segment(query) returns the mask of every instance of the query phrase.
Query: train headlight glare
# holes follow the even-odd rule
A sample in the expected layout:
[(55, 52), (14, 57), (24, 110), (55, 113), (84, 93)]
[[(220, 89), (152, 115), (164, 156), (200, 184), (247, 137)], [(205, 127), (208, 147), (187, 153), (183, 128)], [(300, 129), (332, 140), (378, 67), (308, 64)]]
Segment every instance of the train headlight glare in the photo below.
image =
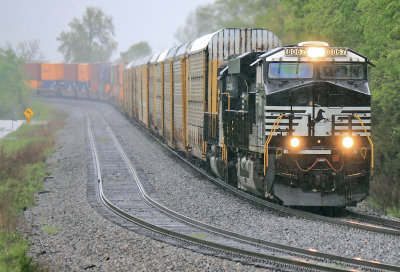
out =
[(312, 58), (324, 57), (326, 55), (326, 51), (325, 48), (319, 47), (311, 47), (307, 49), (307, 55)]
[(351, 148), (353, 146), (354, 142), (352, 138), (350, 137), (345, 137), (344, 139), (343, 137), (342, 143), (345, 148)]
[(295, 148), (297, 148), (300, 144), (300, 140), (298, 138), (294, 137), (290, 140), (290, 142), (291, 146)]

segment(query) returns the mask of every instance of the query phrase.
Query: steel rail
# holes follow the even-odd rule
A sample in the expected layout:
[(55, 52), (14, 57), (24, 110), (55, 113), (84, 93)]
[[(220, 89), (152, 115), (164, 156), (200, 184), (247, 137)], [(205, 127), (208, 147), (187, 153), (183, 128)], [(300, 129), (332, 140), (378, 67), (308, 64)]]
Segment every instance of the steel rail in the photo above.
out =
[[(224, 230), (206, 224), (177, 213), (154, 200), (147, 193), (132, 163), (113, 132), (110, 126), (107, 126), (107, 130), (133, 178), (134, 178), (145, 201), (169, 216), (191, 225), (197, 228), (233, 239), (260, 246), (287, 251), (298, 254), (305, 255), (309, 257), (327, 259), (331, 261), (371, 268), (388, 270), (389, 271), (397, 271), (399, 267), (378, 263), (374, 261), (366, 261), (359, 259), (355, 259), (332, 255), (274, 243)], [(178, 233), (162, 228), (156, 226), (156, 231), (186, 240), (208, 246), (218, 249), (241, 254), (252, 257), (270, 260), (293, 265), (299, 265), (292, 262), (295, 260), (255, 252), (219, 244)], [(122, 214), (125, 219), (138, 221), (139, 225), (149, 228), (154, 226), (123, 211)], [(106, 205), (116, 213), (121, 213), (120, 209), (114, 205), (104, 196), (103, 189), (99, 188), (101, 195), (102, 202), (106, 203)], [(308, 262), (306, 268), (320, 269), (332, 271), (343, 271), (343, 269), (328, 267), (319, 265)], [(99, 186), (102, 187), (101, 171), (97, 170), (97, 174), (99, 178)], [(301, 266), (303, 266), (305, 260), (300, 260)], [(92, 140), (92, 149), (95, 149), (95, 145)], [(289, 264), (283, 260), (290, 260)], [(96, 167), (101, 168), (97, 162)], [(317, 265), (317, 268), (313, 266)], [(164, 230), (168, 231), (165, 233)]]
[(393, 220), (376, 216), (365, 214), (347, 209), (346, 211), (348, 215), (352, 216), (359, 219), (364, 220), (368, 222), (374, 223), (389, 227), (395, 229), (400, 229), (400, 221), (396, 220)]

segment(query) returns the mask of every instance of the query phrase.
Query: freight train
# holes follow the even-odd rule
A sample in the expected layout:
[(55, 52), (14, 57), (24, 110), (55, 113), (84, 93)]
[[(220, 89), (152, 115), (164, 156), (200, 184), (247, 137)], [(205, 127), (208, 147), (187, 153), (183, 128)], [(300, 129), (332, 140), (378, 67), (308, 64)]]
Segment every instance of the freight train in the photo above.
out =
[[(222, 29), (189, 42), (131, 63), (125, 66), (108, 64), (78, 64), (88, 71), (85, 76), (70, 83), (53, 80), (49, 89), (44, 76), (47, 64), (41, 64), (42, 80), (39, 92), (82, 97), (112, 101), (127, 117), (135, 119), (171, 147), (202, 163), (210, 172), (234, 186), (259, 196), (273, 199), (286, 206), (309, 206), (342, 207), (355, 205), (368, 195), (370, 180), (373, 174), (373, 144), (371, 138), (371, 100), (368, 82), (368, 65), (373, 65), (366, 57), (348, 48), (331, 46), (324, 42), (302, 42), (297, 45), (283, 46), (276, 35), (266, 29)], [(54, 68), (52, 79), (58, 78)]]

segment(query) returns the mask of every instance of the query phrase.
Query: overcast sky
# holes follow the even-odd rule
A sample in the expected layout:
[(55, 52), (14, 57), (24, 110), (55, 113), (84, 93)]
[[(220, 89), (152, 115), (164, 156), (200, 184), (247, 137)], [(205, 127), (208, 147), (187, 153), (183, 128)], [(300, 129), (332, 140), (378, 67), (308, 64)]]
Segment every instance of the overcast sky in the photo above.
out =
[(0, 14), (0, 46), (4, 46), (9, 41), (14, 47), (19, 41), (38, 39), (46, 60), (55, 62), (64, 60), (62, 56), (57, 50), (59, 43), (55, 38), (63, 31), (69, 31), (68, 23), (75, 17), (80, 19), (85, 12), (87, 6), (94, 6), (99, 7), (108, 15), (112, 17), (115, 28), (115, 39), (118, 43), (118, 48), (113, 58), (119, 57), (119, 52), (127, 50), (130, 45), (142, 41), (148, 41), (154, 52), (167, 49), (175, 45), (174, 34), (179, 27), (184, 26), (186, 18), (196, 7), (202, 4), (213, 2), (213, 0), (91, 0), (0, 0), (1, 5)]

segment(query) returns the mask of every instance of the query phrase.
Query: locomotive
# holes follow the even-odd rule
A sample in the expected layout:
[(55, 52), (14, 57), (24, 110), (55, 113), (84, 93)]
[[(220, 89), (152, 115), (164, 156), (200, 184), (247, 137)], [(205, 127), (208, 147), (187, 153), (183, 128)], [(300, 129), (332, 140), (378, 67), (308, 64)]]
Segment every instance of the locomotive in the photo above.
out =
[[(371, 99), (368, 84), (368, 68), (374, 65), (364, 56), (348, 48), (330, 46), (324, 42), (310, 41), (284, 47), (275, 34), (265, 29), (247, 29), (227, 28), (203, 36), (197, 39), (142, 59), (131, 62), (122, 69), (122, 64), (90, 64), (84, 66), (89, 76), (78, 80), (90, 85), (84, 90), (75, 91), (75, 96), (109, 101), (130, 118), (134, 118), (148, 130), (160, 138), (173, 149), (183, 152), (190, 158), (194, 158), (213, 174), (234, 186), (258, 196), (272, 199), (286, 206), (315, 206), (342, 207), (355, 205), (368, 195), (369, 182), (373, 174), (373, 144), (371, 138)], [(49, 90), (56, 95), (65, 93), (58, 90)], [(57, 82), (59, 86), (67, 86), (62, 80)]]
[(309, 41), (293, 46), (279, 47), (265, 53), (250, 52), (230, 58), (220, 69), (219, 77), (220, 95), (219, 114), (217, 120), (211, 120), (210, 116), (205, 115), (207, 126), (206, 142), (211, 146), (208, 156), (210, 167), (216, 175), (229, 181), (240, 188), (258, 195), (275, 199), (286, 206), (315, 206), (342, 207), (355, 205), (368, 195), (369, 181), (373, 174), (373, 144), (370, 137), (371, 121), (371, 99), (367, 79), (369, 62), (367, 58), (348, 48), (332, 47), (324, 42)]

